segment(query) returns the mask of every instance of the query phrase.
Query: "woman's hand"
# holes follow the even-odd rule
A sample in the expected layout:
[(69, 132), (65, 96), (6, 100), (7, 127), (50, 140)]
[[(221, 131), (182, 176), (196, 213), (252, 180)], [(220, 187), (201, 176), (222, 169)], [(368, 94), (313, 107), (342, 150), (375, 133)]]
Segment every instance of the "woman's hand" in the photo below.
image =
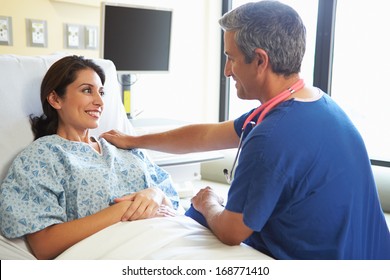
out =
[(172, 217), (176, 216), (176, 211), (171, 207), (163, 204), (158, 208), (156, 213), (154, 217)]
[(173, 210), (170, 203), (167, 203), (167, 199), (165, 195), (160, 189), (156, 188), (148, 188), (138, 192), (119, 198), (113, 199), (116, 203), (124, 201), (132, 201), (127, 210), (123, 215), (121, 220), (123, 221), (144, 219), (154, 217), (172, 216)]

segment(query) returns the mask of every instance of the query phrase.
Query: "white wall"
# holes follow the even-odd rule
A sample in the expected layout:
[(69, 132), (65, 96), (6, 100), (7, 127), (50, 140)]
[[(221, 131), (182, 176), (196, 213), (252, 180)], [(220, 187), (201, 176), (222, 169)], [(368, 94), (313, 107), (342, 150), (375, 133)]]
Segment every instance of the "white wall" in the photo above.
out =
[[(139, 118), (160, 118), (177, 119), (190, 122), (213, 122), (218, 120), (219, 96), (220, 30), (218, 23), (221, 11), (221, 0), (115, 0), (111, 1), (146, 6), (173, 8), (173, 19), (170, 70), (169, 74), (143, 74), (138, 76), (138, 81), (132, 88), (135, 105), (144, 111)], [(56, 52), (68, 52), (94, 58), (99, 56), (99, 50), (73, 50), (64, 48), (63, 24), (69, 23), (100, 26), (100, 0), (0, 0), (0, 16), (12, 16), (14, 42), (13, 46), (0, 46), (0, 54), (38, 55)], [(25, 18), (47, 20), (48, 28), (48, 48), (26, 47)]]
[(161, 7), (173, 8), (173, 21), (170, 66), (170, 72), (166, 74), (140, 74), (136, 83), (132, 88), (132, 95), (137, 109), (144, 110), (138, 117), (143, 118), (152, 118), (159, 117), (171, 119), (178, 119), (190, 122), (210, 122), (218, 120), (219, 95), (220, 37), (221, 31), (217, 21), (221, 12), (221, 1), (195, 0), (197, 1), (179, 0), (162, 1), (155, 0), (124, 1), (122, 2)]

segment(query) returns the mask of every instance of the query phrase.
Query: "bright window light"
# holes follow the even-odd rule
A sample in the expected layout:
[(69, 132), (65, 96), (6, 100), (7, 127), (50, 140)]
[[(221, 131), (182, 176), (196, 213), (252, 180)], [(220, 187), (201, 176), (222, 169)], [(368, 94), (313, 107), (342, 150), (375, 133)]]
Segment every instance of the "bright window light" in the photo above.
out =
[[(389, 77), (388, 65), (390, 65), (390, 58), (388, 54), (390, 49), (390, 42), (387, 35), (390, 24), (390, 17), (388, 16), (387, 1), (377, 0), (366, 1), (344, 0), (337, 2), (333, 72), (331, 94), (338, 104), (342, 106), (358, 128), (364, 139), (371, 158), (377, 160), (390, 161), (390, 111), (389, 107), (390, 101), (390, 90), (386, 81)], [(334, 143), (337, 144), (337, 138)]]

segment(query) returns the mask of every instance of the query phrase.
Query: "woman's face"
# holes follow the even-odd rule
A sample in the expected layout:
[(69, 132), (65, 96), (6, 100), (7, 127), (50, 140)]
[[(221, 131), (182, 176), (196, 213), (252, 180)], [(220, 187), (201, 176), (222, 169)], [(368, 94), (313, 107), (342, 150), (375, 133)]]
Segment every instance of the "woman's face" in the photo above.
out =
[(100, 118), (103, 108), (104, 103), (102, 97), (104, 94), (104, 89), (102, 84), (100, 78), (94, 70), (88, 68), (77, 72), (77, 77), (75, 81), (67, 86), (64, 98), (57, 98), (58, 109), (56, 107), (59, 117), (58, 131), (84, 133), (86, 130), (98, 127)]

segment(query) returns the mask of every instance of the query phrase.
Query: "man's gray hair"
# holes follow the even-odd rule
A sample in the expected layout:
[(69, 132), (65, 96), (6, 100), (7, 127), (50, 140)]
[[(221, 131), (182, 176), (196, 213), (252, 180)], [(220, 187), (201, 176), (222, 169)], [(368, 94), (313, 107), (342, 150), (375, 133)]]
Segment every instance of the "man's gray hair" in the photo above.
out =
[(267, 52), (272, 69), (275, 73), (287, 76), (300, 72), (302, 62), (306, 47), (306, 29), (300, 17), (296, 11), (290, 7), (277, 1), (260, 1), (245, 4), (225, 14), (219, 21), (219, 23), (223, 30), (235, 32), (235, 41), (238, 47), (243, 53), (248, 64), (253, 60), (255, 55), (254, 50), (258, 48), (262, 49)]

